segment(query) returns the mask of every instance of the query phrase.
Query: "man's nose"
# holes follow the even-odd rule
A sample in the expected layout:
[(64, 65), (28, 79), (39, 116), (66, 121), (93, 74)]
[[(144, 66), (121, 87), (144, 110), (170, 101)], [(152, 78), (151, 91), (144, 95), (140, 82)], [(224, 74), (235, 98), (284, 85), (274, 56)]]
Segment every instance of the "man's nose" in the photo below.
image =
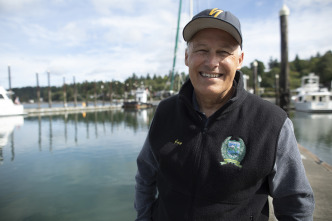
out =
[(219, 66), (220, 58), (214, 53), (210, 53), (206, 58), (206, 65), (209, 66), (210, 69), (213, 69)]

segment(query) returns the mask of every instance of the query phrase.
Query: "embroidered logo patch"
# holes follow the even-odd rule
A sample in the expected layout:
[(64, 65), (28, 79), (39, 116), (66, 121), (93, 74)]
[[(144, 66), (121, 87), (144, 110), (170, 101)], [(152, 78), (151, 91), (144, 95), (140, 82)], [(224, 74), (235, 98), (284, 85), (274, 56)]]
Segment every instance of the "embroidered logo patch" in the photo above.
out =
[(246, 153), (246, 148), (244, 143), (242, 139), (238, 137), (233, 137), (229, 136), (231, 137), (227, 137), (223, 143), (222, 142), (221, 151), (222, 157), (224, 158), (224, 162), (220, 162), (222, 166), (223, 165), (231, 163), (240, 168), (242, 168), (242, 164), (241, 166), (240, 164), (244, 157)]
[(214, 15), (214, 17), (216, 17), (224, 11), (217, 8), (215, 8), (211, 10), (209, 14), (210, 16)]
[(182, 145), (182, 142), (177, 139), (174, 141), (174, 144), (178, 145)]

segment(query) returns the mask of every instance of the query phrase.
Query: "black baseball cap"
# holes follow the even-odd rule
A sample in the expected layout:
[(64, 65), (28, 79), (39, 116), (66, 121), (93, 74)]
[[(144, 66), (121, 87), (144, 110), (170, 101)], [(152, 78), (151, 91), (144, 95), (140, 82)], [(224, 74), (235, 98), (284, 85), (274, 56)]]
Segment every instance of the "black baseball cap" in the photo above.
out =
[(212, 9), (207, 9), (201, 12), (194, 16), (190, 22), (184, 27), (183, 32), (183, 37), (186, 42), (190, 41), (193, 36), (199, 31), (203, 29), (210, 28), (215, 28), (223, 30), (227, 32), (232, 35), (242, 48), (242, 40), (241, 27), (239, 19), (230, 12), (221, 10), (217, 8)]

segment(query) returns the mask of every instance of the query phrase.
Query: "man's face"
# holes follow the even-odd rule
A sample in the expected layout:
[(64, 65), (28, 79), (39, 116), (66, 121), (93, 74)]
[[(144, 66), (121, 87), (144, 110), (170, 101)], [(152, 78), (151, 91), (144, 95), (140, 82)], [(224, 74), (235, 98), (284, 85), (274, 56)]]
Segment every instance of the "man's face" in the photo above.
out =
[(221, 98), (226, 95), (232, 86), (236, 71), (240, 69), (243, 61), (243, 55), (236, 40), (228, 33), (219, 29), (203, 29), (197, 33), (189, 43), (185, 56), (185, 63), (189, 70), (189, 77), (195, 89), (195, 93), (199, 96), (220, 96)]

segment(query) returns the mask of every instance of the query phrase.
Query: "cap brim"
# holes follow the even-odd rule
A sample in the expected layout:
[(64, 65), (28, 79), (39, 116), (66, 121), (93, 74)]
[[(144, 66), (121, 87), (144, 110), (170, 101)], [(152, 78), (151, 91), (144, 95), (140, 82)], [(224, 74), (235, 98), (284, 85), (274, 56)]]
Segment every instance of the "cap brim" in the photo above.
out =
[(193, 20), (187, 24), (183, 30), (183, 37), (186, 42), (190, 41), (193, 36), (199, 31), (203, 29), (210, 28), (215, 28), (223, 30), (227, 32), (232, 35), (237, 42), (242, 46), (242, 40), (241, 36), (238, 32), (234, 26), (224, 21), (211, 17), (202, 17), (194, 20)]

